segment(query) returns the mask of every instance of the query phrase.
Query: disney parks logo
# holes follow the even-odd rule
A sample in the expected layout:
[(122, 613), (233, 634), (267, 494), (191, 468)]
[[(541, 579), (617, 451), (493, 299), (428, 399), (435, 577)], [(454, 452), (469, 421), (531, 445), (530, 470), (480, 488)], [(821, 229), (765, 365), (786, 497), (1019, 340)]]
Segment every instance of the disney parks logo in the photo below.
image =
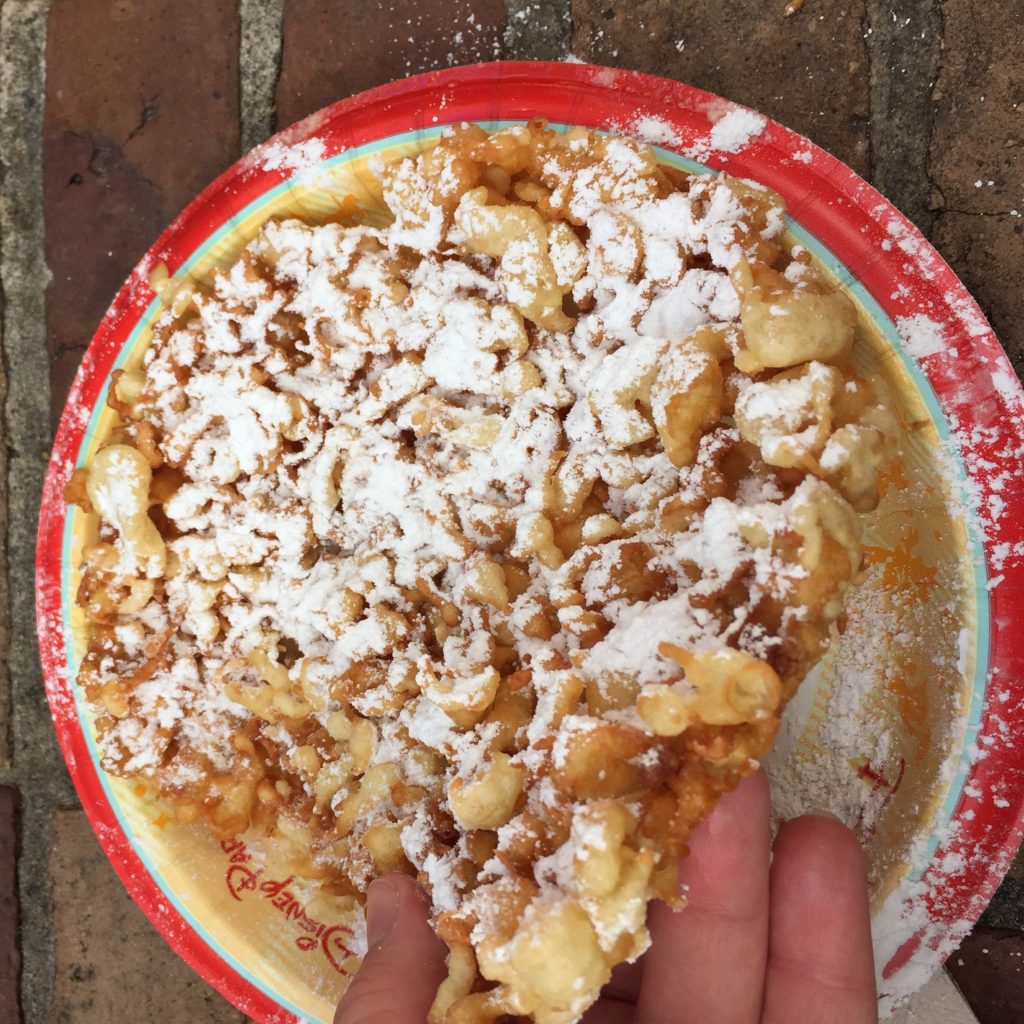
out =
[(308, 953), (320, 948), (331, 966), (340, 974), (347, 977), (350, 973), (345, 964), (358, 956), (345, 943), (355, 935), (351, 928), (338, 924), (328, 925), (310, 916), (296, 894), (288, 887), (296, 880), (293, 875), (278, 881), (265, 876), (265, 868), (256, 864), (244, 842), (238, 839), (221, 841), (221, 847), (230, 859), (225, 874), (225, 884), (232, 897), (240, 902), (244, 894), (253, 893), (268, 901), (300, 934), (294, 939), (298, 948)]

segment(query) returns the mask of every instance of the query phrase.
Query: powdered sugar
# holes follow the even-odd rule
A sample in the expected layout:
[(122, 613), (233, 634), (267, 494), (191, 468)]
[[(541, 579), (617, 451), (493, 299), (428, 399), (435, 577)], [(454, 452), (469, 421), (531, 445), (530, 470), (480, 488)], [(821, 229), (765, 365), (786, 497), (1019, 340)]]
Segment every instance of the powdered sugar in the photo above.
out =
[(279, 143), (272, 144), (261, 150), (262, 165), (265, 170), (279, 170), (293, 173), (310, 169), (322, 161), (326, 151), (324, 143), (320, 139), (313, 138), (290, 145)]
[[(536, 167), (559, 227), (488, 199), (445, 143), (432, 154), (382, 168), (383, 192), (396, 217), (385, 227), (268, 224), (235, 265), (159, 323), (144, 365), (145, 386), (126, 428), (141, 448), (146, 426), (156, 434), (161, 516), (172, 566), (156, 598), (172, 642), (153, 656), (161, 661), (106, 732), (114, 767), (177, 786), (216, 811), (209, 775), (252, 777), (255, 796), (240, 817), (287, 829), (313, 805), (335, 831), (303, 822), (310, 861), (361, 890), (390, 857), (411, 864), (431, 891), (434, 913), (467, 914), (473, 887), (526, 876), (513, 837), (554, 827), (562, 807), (590, 807), (573, 774), (582, 747), (629, 741), (629, 756), (596, 769), (598, 783), (622, 769), (656, 782), (676, 753), (621, 691), (660, 686), (682, 701), (694, 693), (679, 658), (727, 652), (770, 661), (785, 642), (802, 657), (791, 623), (813, 631), (838, 611), (846, 570), (826, 583), (832, 602), (815, 610), (788, 605), (813, 568), (822, 529), (835, 530), (837, 495), (819, 479), (785, 480), (760, 463), (722, 483), (721, 461), (741, 443), (724, 410), (720, 365), (736, 353), (723, 342), (715, 356), (688, 339), (701, 329), (734, 332), (742, 308), (729, 271), (773, 246), (783, 222), (766, 194), (759, 228), (748, 224), (758, 191), (703, 174), (676, 188), (644, 149), (624, 139), (571, 138)], [(574, 888), (576, 866), (607, 847), (614, 832), (582, 824), (534, 871), (541, 890), (524, 919)], [(579, 895), (601, 950), (619, 949), (625, 934), (642, 950), (647, 889), (642, 884), (617, 906)], [(686, 456), (674, 448), (680, 404), (712, 368), (721, 393)], [(717, 122), (710, 139), (722, 152), (738, 152), (766, 127), (759, 116), (734, 108)], [(264, 155), (269, 169), (308, 168), (324, 156), (308, 146)], [(509, 847), (482, 862), (471, 833), (497, 829)], [(103, 678), (117, 679), (140, 644), (126, 633)], [(661, 848), (638, 833), (632, 837), (650, 870)], [(756, 619), (765, 604), (787, 611), (771, 629)], [(636, 833), (640, 804), (618, 828)], [(730, 385), (740, 391), (751, 382), (735, 372)]]
[(916, 314), (912, 316), (900, 318), (895, 323), (905, 349), (916, 359), (921, 360), (943, 351), (946, 347), (942, 326), (924, 314)]
[(652, 145), (661, 145), (671, 147), (678, 147), (682, 142), (682, 137), (679, 131), (663, 118), (653, 115), (641, 115), (631, 122), (628, 128), (629, 133)]
[(754, 111), (743, 108), (737, 108), (730, 111), (722, 118), (714, 124), (710, 134), (710, 143), (713, 150), (728, 153), (737, 153), (752, 143), (767, 128), (767, 119)]

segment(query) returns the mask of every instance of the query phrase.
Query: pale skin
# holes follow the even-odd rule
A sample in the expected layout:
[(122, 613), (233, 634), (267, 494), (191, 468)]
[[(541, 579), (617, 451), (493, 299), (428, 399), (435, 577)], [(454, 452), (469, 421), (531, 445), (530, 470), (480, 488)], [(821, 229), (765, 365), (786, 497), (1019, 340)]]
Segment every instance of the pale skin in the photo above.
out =
[[(863, 854), (852, 832), (830, 815), (808, 815), (783, 824), (772, 846), (769, 827), (770, 802), (767, 779), (759, 772), (726, 797), (694, 836), (689, 857), (680, 862), (679, 883), (690, 904), (681, 913), (655, 903), (648, 914), (653, 945), (638, 963), (619, 967), (599, 1000), (585, 1015), (583, 1024), (878, 1024)], [(444, 948), (431, 931), (422, 891), (407, 876), (391, 875), (372, 884), (368, 897), (369, 955), (338, 1007), (334, 1024), (424, 1024), (434, 992), (445, 974)]]

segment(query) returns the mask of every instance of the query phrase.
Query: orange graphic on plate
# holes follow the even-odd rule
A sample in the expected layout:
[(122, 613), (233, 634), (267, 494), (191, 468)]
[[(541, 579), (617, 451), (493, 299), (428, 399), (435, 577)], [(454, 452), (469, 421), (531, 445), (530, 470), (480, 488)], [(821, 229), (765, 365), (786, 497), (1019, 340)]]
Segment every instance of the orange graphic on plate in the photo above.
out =
[(928, 564), (914, 552), (920, 538), (915, 528), (909, 526), (904, 533), (903, 539), (892, 549), (867, 545), (863, 548), (866, 562), (870, 565), (883, 565), (882, 581), (885, 589), (897, 599), (905, 597), (919, 603), (926, 603), (936, 587), (937, 568)]
[(906, 472), (906, 464), (903, 457), (899, 456), (894, 458), (887, 468), (878, 475), (878, 485), (880, 495), (883, 499), (890, 489), (894, 489), (898, 492), (905, 491), (909, 486), (909, 481)]
[(894, 657), (894, 670), (886, 681), (885, 688), (893, 695), (901, 721), (908, 735), (916, 742), (915, 761), (923, 759), (931, 750), (932, 729), (929, 699), (929, 679), (923, 678), (915, 659), (915, 653), (911, 651), (899, 651)]
[(337, 208), (337, 212), (334, 216), (337, 221), (341, 223), (352, 222), (358, 217), (363, 214), (363, 208), (358, 198), (353, 193), (347, 193), (339, 200), (332, 195), (331, 200)]

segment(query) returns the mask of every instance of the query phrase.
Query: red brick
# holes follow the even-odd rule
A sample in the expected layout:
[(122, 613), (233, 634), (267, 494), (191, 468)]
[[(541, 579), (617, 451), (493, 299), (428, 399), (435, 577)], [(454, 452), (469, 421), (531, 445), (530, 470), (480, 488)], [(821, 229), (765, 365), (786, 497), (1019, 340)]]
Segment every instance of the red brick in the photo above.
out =
[(1008, 876), (1015, 879), (1024, 879), (1024, 844), (1018, 851), (1012, 864), (1008, 872)]
[(867, 170), (869, 98), (868, 58), (861, 25), (865, 14), (864, 0), (849, 0), (843, 3), (809, 3), (795, 17), (782, 17), (783, 3), (776, 0), (733, 0), (727, 5), (716, 3), (665, 3), (661, 0), (573, 0), (572, 52), (584, 60), (666, 76), (743, 103), (804, 134), (862, 173)]
[(935, 111), (930, 170), (938, 213), (932, 240), (976, 296), (1020, 373), (1024, 371), (1024, 295), (1019, 284), (1019, 267), (1024, 239), (1024, 128), (1020, 110), (1024, 101), (1018, 57), (1024, 47), (1024, 23), (1018, 5), (987, 4), (983, 12), (969, 0), (950, 0), (942, 5), (945, 31), (938, 78), (934, 91)]
[(436, 68), (496, 59), (501, 56), (506, 14), (503, 0), (410, 0), (406, 2), (369, 3), (364, 0), (286, 0), (283, 22), (282, 67), (276, 94), (277, 124), (281, 128), (337, 100), (382, 83)]
[(47, 90), (44, 129), (44, 183), (47, 261), (53, 275), (47, 291), (48, 344), (52, 359), (52, 406), (56, 417), (84, 347), (128, 271), (185, 204), (239, 155), (238, 80), (239, 23), (236, 0), (212, 0), (184, 5), (173, 0), (56, 0), (50, 11), (47, 29)]
[(16, 1024), (20, 1019), (18, 1000), (19, 953), (18, 948), (18, 909), (16, 863), (18, 793), (12, 787), (0, 787), (0, 1021), (4, 1024)]
[(245, 1019), (172, 952), (127, 894), (95, 839), (83, 811), (61, 811), (54, 814), (50, 865), (53, 882), (54, 979), (52, 1020), (58, 1024), (192, 1024), (242, 1024)]
[(1007, 1024), (1024, 1020), (1024, 933), (1003, 929), (976, 927), (947, 962), (948, 969), (976, 1015), (980, 1024)]
[(1011, 359), (1019, 376), (1024, 373), (1024, 294), (1020, 287), (1020, 264), (1024, 243), (1024, 219), (1008, 216), (993, 216), (947, 211), (939, 214), (931, 233), (931, 240), (977, 300)]
[(1024, 161), (1020, 160), (1024, 137), (1020, 106), (1024, 100), (1018, 59), (1012, 57), (1024, 48), (1024, 20), (1015, 5), (986, 5), (983, 19), (972, 0), (948, 0), (942, 5), (945, 29), (938, 76), (933, 93), (935, 109), (931, 174), (947, 209), (993, 214), (1019, 205), (1024, 177)]

